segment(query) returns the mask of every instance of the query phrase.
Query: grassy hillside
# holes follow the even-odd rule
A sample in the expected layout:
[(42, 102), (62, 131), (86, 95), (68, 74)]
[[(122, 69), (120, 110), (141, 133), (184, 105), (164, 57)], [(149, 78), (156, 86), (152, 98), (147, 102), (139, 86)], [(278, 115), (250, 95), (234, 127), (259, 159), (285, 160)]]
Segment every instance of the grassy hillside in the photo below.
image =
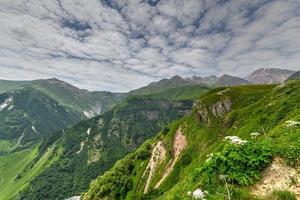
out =
[[(300, 137), (300, 81), (292, 81), (284, 85), (223, 87), (212, 90), (201, 97), (194, 104), (193, 114), (171, 124), (154, 138), (148, 141), (135, 151), (121, 160), (110, 170), (95, 180), (91, 185), (89, 189), (83, 196), (84, 200), (99, 199), (195, 199), (196, 195), (204, 197), (209, 200), (216, 199), (294, 199), (299, 198), (298, 182), (300, 178), (295, 171), (299, 170), (300, 147), (299, 143)], [(269, 185), (259, 180), (272, 180), (272, 169), (267, 174), (268, 168), (278, 166), (278, 160), (283, 160), (273, 173), (280, 174), (283, 178), (282, 182), (275, 178)], [(279, 184), (277, 190), (272, 189), (274, 183)]]
[(7, 154), (0, 157), (0, 175), (1, 173), (0, 180), (0, 199), (2, 200), (15, 199), (17, 194), (21, 190), (36, 176), (59, 157), (59, 154), (63, 151), (59, 147), (59, 145), (55, 144), (48, 148), (42, 155), (38, 156), (39, 152), (39, 143), (27, 149), (13, 153)]
[(13, 142), (16, 147), (27, 143), (36, 141), (51, 133), (51, 132), (59, 130), (80, 121), (80, 116), (73, 112), (67, 110), (59, 104), (59, 103), (43, 93), (37, 90), (30, 88), (26, 88), (17, 90), (0, 94), (0, 103), (1, 107), (0, 112), (0, 142), (5, 145), (0, 148), (5, 151), (9, 150)]
[(181, 86), (174, 88), (168, 89), (161, 92), (149, 94), (145, 96), (151, 96), (149, 97), (160, 99), (179, 100), (184, 100), (188, 99), (193, 100), (198, 98), (203, 94), (209, 90), (209, 88), (205, 86), (195, 85), (192, 85), (188, 86)]
[(82, 120), (99, 113), (100, 109), (104, 111), (112, 107), (123, 98), (123, 94), (117, 94), (106, 92), (89, 92), (85, 90), (81, 90), (64, 82), (54, 79), (46, 79), (48, 80), (25, 81), (8, 81), (0, 80), (0, 179), (0, 199), (8, 199), (17, 194), (21, 190), (35, 177), (41, 172), (45, 170), (53, 161), (59, 158), (56, 146), (52, 151), (53, 140), (59, 140), (63, 133), (57, 131), (68, 127), (77, 123)]
[(129, 95), (146, 95), (158, 93), (162, 93), (166, 91), (171, 89), (178, 88), (185, 86), (207, 86), (204, 84), (200, 83), (196, 83), (183, 78), (179, 76), (175, 76), (169, 79), (163, 79), (157, 82), (150, 83), (149, 85), (140, 88), (129, 92)]
[(52, 79), (45, 79), (29, 81), (18, 81), (0, 80), (0, 93), (3, 93), (28, 87), (33, 88), (42, 92), (46, 94), (50, 97), (56, 100), (59, 104), (63, 106), (72, 112), (76, 112), (80, 114), (83, 119), (85, 117), (83, 111), (89, 112), (93, 114), (106, 111), (118, 103), (126, 95), (122, 94), (116, 94), (108, 92), (90, 92), (86, 90), (80, 89), (74, 86), (54, 78)]
[[(50, 167), (45, 170), (32, 181), (29, 186), (21, 195), (21, 199), (61, 199), (76, 195), (86, 190), (90, 182), (98, 176), (110, 168), (116, 161), (135, 149), (147, 139), (151, 138), (166, 124), (191, 112), (192, 100), (188, 100), (172, 101), (164, 99), (160, 99), (144, 96), (139, 97), (135, 96), (127, 99), (109, 111), (97, 117), (82, 122), (73, 127), (57, 133), (57, 138), (61, 138), (63, 148), (63, 152), (59, 160)], [(51, 143), (43, 145), (48, 147)]]

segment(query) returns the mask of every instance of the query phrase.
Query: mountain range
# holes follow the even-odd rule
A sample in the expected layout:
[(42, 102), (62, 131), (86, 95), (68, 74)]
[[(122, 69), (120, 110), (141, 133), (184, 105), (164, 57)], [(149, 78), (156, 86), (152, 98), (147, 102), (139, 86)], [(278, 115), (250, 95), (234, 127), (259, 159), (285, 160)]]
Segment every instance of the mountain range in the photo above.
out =
[(186, 78), (181, 77), (177, 75), (168, 79), (163, 79), (157, 82), (153, 82), (146, 86), (130, 92), (130, 94), (146, 94), (150, 93), (159, 92), (167, 88), (173, 88), (178, 86), (187, 85), (198, 85), (210, 87), (231, 86), (239, 85), (260, 84), (278, 84), (282, 83), (294, 73), (295, 71), (285, 69), (271, 68), (263, 68), (256, 70), (244, 78), (234, 76), (226, 74), (219, 77), (215, 76), (202, 77), (198, 76), (194, 76)]
[[(201, 178), (195, 178), (197, 183), (191, 182), (190, 175), (199, 169), (195, 166), (202, 166), (204, 158), (207, 154), (226, 151), (222, 139), (231, 135), (235, 135), (253, 143), (248, 134), (255, 132), (266, 135), (258, 139), (264, 142), (267, 137), (283, 146), (289, 138), (284, 136), (279, 137), (280, 129), (286, 121), (294, 121), (297, 125), (297, 108), (299, 81), (299, 72), (284, 69), (264, 68), (255, 71), (245, 78), (236, 77), (229, 75), (185, 78), (178, 76), (151, 83), (147, 86), (126, 93), (98, 92), (83, 90), (55, 78), (30, 81), (14, 81), (0, 80), (0, 200), (13, 199), (63, 199), (73, 196), (80, 196), (83, 191), (82, 199), (184, 199), (188, 190), (196, 190), (198, 186), (208, 190), (211, 196), (218, 195), (204, 186)], [(241, 193), (239, 183), (230, 180), (239, 181), (246, 178), (228, 179), (233, 190)], [(273, 150), (283, 154), (288, 151), (275, 146)], [(259, 167), (259, 172), (267, 167), (268, 163)], [(245, 188), (245, 194), (251, 196), (251, 191)], [(206, 176), (208, 172), (199, 172), (201, 177)], [(219, 193), (223, 194), (224, 186), (220, 186)], [(245, 179), (256, 181), (251, 175)], [(215, 187), (218, 182), (209, 183)], [(297, 128), (294, 139), (297, 141)]]

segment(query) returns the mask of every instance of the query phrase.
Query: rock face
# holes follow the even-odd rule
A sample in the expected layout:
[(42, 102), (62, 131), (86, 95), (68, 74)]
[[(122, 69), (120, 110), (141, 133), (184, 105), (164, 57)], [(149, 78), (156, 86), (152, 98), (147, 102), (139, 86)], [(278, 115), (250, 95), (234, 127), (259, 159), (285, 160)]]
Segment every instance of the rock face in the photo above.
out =
[(294, 73), (296, 72), (294, 71), (285, 69), (271, 68), (262, 68), (255, 71), (245, 78), (250, 82), (256, 84), (271, 84), (282, 83)]
[(231, 110), (232, 104), (231, 100), (228, 98), (225, 99), (220, 101), (219, 101), (214, 104), (210, 107), (210, 109), (215, 117), (222, 117), (223, 115)]
[(198, 123), (202, 123), (207, 125), (211, 123), (210, 122), (208, 115), (208, 111), (206, 107), (202, 104), (201, 100), (197, 101), (196, 101), (193, 106), (196, 112), (196, 120)]
[(196, 112), (196, 119), (198, 123), (201, 123), (207, 125), (205, 126), (210, 126), (211, 123), (210, 114), (211, 113), (213, 117), (217, 118), (221, 118), (222, 117), (227, 113), (231, 111), (232, 106), (232, 102), (230, 98), (225, 98), (225, 99), (217, 101), (217, 102), (209, 106), (205, 106), (200, 100), (194, 103), (194, 108)]

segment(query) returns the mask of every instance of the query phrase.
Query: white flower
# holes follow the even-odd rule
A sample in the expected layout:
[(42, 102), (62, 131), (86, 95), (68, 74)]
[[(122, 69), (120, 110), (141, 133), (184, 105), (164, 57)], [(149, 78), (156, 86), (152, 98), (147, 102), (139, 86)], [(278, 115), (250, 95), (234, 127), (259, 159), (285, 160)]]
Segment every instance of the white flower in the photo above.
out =
[(253, 138), (256, 138), (261, 135), (259, 132), (254, 132), (249, 135)]
[(226, 177), (228, 176), (225, 175), (219, 175), (219, 179), (223, 181), (226, 181)]
[(207, 158), (206, 162), (207, 162), (211, 161), (214, 155), (215, 154), (211, 153), (207, 155)]
[(284, 123), (286, 123), (286, 127), (293, 127), (300, 126), (300, 122), (292, 121), (293, 120), (289, 120)]
[(240, 139), (238, 136), (227, 136), (223, 139), (226, 141), (232, 144), (239, 145), (243, 145), (248, 142), (245, 140)]
[(193, 198), (198, 199), (205, 200), (205, 196), (206, 196), (205, 192), (204, 192), (200, 189), (199, 188), (195, 190), (192, 194)]

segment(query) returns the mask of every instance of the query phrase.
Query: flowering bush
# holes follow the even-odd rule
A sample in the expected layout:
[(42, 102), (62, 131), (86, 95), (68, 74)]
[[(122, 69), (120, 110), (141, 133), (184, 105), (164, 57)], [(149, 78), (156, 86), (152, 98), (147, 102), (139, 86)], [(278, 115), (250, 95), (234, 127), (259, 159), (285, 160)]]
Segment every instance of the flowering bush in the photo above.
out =
[(255, 143), (250, 141), (242, 145), (226, 144), (221, 152), (215, 153), (211, 156), (210, 154), (210, 158), (194, 175), (194, 179), (201, 177), (205, 184), (211, 184), (212, 179), (219, 179), (220, 175), (226, 175), (228, 182), (235, 183), (242, 185), (248, 185), (259, 179), (259, 173), (263, 168), (267, 167), (271, 160), (272, 156), (270, 145), (264, 142), (260, 143)]

